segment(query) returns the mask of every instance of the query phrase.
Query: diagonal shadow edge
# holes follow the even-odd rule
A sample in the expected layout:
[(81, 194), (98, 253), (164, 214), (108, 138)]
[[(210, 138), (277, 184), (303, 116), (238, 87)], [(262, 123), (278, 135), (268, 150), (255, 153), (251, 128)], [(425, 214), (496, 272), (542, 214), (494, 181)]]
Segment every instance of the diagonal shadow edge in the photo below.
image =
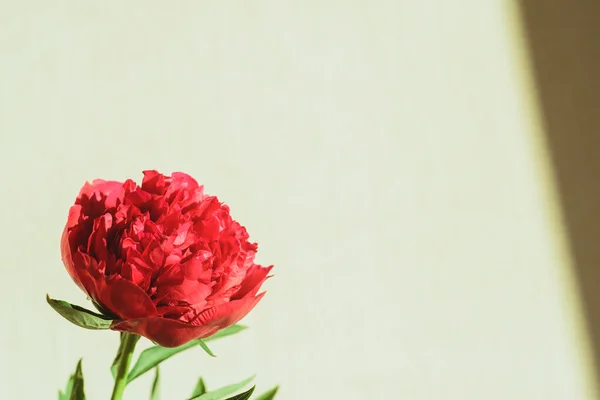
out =
[(590, 338), (594, 368), (595, 381), (600, 383), (600, 50), (600, 0), (519, 0), (520, 13), (526, 37), (536, 90), (552, 165), (554, 171), (572, 258)]

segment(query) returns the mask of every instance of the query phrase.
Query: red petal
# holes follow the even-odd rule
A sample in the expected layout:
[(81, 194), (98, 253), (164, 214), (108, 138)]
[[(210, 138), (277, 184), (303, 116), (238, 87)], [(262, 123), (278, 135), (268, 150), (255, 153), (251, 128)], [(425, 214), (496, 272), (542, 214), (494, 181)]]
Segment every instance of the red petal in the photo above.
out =
[(182, 270), (180, 264), (173, 264), (169, 266), (162, 269), (159, 274), (155, 280), (155, 283), (158, 287), (172, 285), (178, 285), (182, 283), (184, 279), (184, 275)]
[(192, 258), (185, 262), (180, 266), (182, 272), (186, 279), (193, 280), (200, 280), (203, 282), (208, 283), (212, 274), (212, 270), (208, 268), (204, 268), (204, 262), (209, 259), (212, 255), (211, 251), (206, 251), (202, 250), (195, 254)]
[(124, 183), (116, 181), (106, 181), (101, 179), (97, 179), (91, 182), (93, 183), (86, 182), (80, 191), (78, 198), (82, 198), (84, 196), (91, 198), (93, 194), (97, 193), (106, 196), (105, 204), (107, 208), (111, 208), (116, 207), (117, 203), (121, 203), (125, 192)]
[(118, 315), (124, 319), (132, 319), (148, 317), (153, 317), (157, 315), (156, 309), (152, 301), (145, 291), (133, 283), (127, 280), (117, 276), (113, 276), (106, 279), (106, 287), (104, 292), (100, 294), (104, 304), (108, 306)]
[(226, 327), (236, 323), (249, 313), (267, 292), (264, 292), (254, 297), (250, 296), (237, 300), (234, 300), (206, 310), (200, 314), (194, 323), (202, 325), (218, 323), (219, 326)]
[(78, 204), (74, 204), (69, 210), (69, 212), (67, 226), (69, 228), (76, 226), (79, 222), (79, 219), (81, 215), (82, 206)]
[(108, 229), (110, 229), (112, 225), (112, 215), (108, 213), (103, 215), (94, 221), (94, 228), (88, 240), (88, 253), (94, 255), (97, 260), (102, 261), (108, 260), (108, 251), (106, 238)]
[(85, 289), (78, 275), (74, 264), (70, 247), (69, 238), (68, 225), (64, 228), (61, 240), (61, 254), (63, 263), (67, 271), (73, 280), (81, 289), (85, 291)]
[(164, 194), (166, 183), (166, 179), (167, 177), (155, 170), (146, 170), (142, 172), (144, 176), (141, 185), (142, 190), (146, 191), (153, 194), (157, 194), (161, 195)]
[(199, 188), (199, 184), (194, 178), (187, 174), (182, 172), (174, 172), (171, 174), (172, 180), (171, 186), (175, 189), (186, 189), (190, 190), (194, 189)]
[(132, 282), (136, 285), (145, 290), (149, 287), (151, 278), (153, 271), (141, 258), (135, 257), (131, 257), (128, 261), (123, 263), (121, 269), (120, 274), (123, 278)]
[(206, 285), (196, 281), (184, 279), (181, 283), (174, 285), (161, 285), (156, 288), (156, 293), (154, 297), (156, 303), (162, 305), (177, 305), (181, 300), (189, 304), (205, 304), (207, 296), (211, 293), (211, 285)]
[(74, 273), (80, 282), (80, 288), (89, 296), (98, 302), (100, 290), (98, 289), (97, 280), (101, 280), (103, 283), (103, 271), (105, 267), (103, 264), (98, 264), (98, 262), (87, 254), (78, 251), (72, 254), (72, 257)]
[(152, 194), (149, 193), (143, 190), (136, 190), (127, 194), (125, 198), (127, 204), (133, 205), (139, 208), (141, 208), (152, 200)]
[(194, 326), (173, 319), (163, 318), (149, 318), (144, 319), (125, 321), (115, 324), (110, 328), (114, 330), (134, 333), (143, 336), (164, 347), (177, 347), (195, 339), (201, 338), (205, 338), (212, 335), (222, 328), (215, 325)]
[(253, 296), (257, 293), (261, 286), (267, 278), (267, 274), (272, 270), (273, 266), (266, 267), (266, 268), (256, 265), (252, 268), (251, 268), (245, 278), (241, 284), (240, 288), (231, 298), (231, 300), (235, 300), (243, 298), (247, 296)]
[(237, 322), (251, 310), (262, 297), (264, 293), (257, 296), (244, 299), (228, 303), (220, 307), (216, 307), (203, 313), (205, 322), (203, 325), (191, 325), (177, 320), (164, 318), (149, 318), (117, 322), (110, 328), (114, 330), (130, 332), (146, 337), (164, 347), (177, 347), (197, 338), (205, 338), (214, 334), (219, 330), (227, 327)]
[(94, 279), (88, 270), (82, 268), (79, 272), (79, 276), (81, 280), (83, 286), (83, 290), (97, 303), (101, 305), (107, 309), (113, 314), (117, 315), (114, 310), (107, 305), (109, 304), (103, 304), (100, 294), (104, 291), (106, 285), (103, 278), (99, 279)]

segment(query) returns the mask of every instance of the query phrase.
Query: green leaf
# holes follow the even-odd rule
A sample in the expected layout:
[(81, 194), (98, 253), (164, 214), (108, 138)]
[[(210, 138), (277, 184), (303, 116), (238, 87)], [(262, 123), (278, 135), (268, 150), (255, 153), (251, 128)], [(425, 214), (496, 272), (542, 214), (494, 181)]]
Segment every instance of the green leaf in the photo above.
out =
[(210, 349), (205, 343), (203, 340), (199, 339), (196, 340), (196, 341), (199, 346), (208, 354), (212, 357), (216, 357), (212, 351)]
[(75, 372), (71, 375), (66, 385), (65, 392), (59, 391), (59, 400), (85, 400), (84, 387), (82, 368), (82, 360), (80, 359), (77, 364)]
[(279, 386), (275, 386), (275, 387), (257, 397), (253, 400), (271, 400), (275, 398), (275, 395), (279, 389)]
[(197, 339), (175, 348), (167, 348), (157, 345), (143, 351), (128, 375), (128, 383), (159, 364), (163, 361), (183, 351), (200, 344), (201, 347), (210, 355), (215, 356), (201, 340)]
[(150, 400), (160, 400), (160, 375), (159, 368), (158, 365), (155, 369), (155, 377), (153, 382), (150, 396)]
[(72, 323), (83, 328), (97, 330), (109, 329), (112, 322), (112, 320), (100, 314), (98, 314), (79, 306), (71, 304), (65, 301), (52, 299), (47, 295), (47, 301), (49, 305), (63, 317)]
[(202, 340), (206, 342), (210, 341), (235, 334), (248, 328), (248, 327), (244, 325), (236, 324), (221, 330), (211, 336)]
[(191, 398), (197, 397), (205, 393), (206, 393), (206, 387), (202, 377), (201, 379), (201, 376), (198, 380), (196, 385), (191, 395)]
[(193, 340), (181, 346), (174, 348), (165, 348), (158, 345), (148, 348), (141, 353), (128, 376), (128, 383), (132, 381), (138, 377), (174, 355), (193, 347), (197, 345), (201, 346), (208, 354), (214, 357), (214, 355), (205, 343), (206, 342), (228, 336), (248, 328), (242, 325), (234, 325), (216, 333), (208, 338)]
[(76, 370), (74, 375), (74, 379), (71, 396), (69, 400), (85, 400), (83, 375), (82, 368), (82, 360), (80, 359), (77, 365)]
[(255, 386), (254, 386), (249, 389), (249, 390), (245, 392), (229, 398), (226, 400), (248, 400), (254, 391), (255, 390)]
[(65, 392), (63, 392), (59, 390), (59, 400), (69, 400), (71, 396), (72, 391), (74, 382), (74, 375), (71, 375), (67, 383), (65, 390)]
[(225, 386), (221, 388), (211, 391), (205, 393), (199, 396), (193, 397), (187, 400), (220, 400), (227, 396), (232, 394), (246, 386), (254, 379), (254, 375), (248, 378), (235, 384)]

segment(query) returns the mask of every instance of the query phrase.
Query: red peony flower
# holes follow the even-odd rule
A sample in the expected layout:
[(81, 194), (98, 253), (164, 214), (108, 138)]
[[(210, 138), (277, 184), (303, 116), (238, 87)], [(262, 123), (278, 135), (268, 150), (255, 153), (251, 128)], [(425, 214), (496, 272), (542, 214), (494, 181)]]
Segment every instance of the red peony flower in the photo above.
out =
[(61, 242), (62, 259), (73, 280), (104, 312), (115, 318), (111, 329), (139, 334), (165, 347), (176, 347), (194, 339), (207, 337), (243, 318), (265, 294), (256, 294), (273, 266), (266, 268), (253, 263), (258, 244), (249, 242), (249, 236), (245, 228), (231, 218), (229, 208), (213, 196), (207, 196), (193, 178), (183, 173), (174, 173), (169, 177), (154, 171), (145, 171), (141, 187), (131, 180), (123, 182), (98, 180), (85, 184), (71, 209)]

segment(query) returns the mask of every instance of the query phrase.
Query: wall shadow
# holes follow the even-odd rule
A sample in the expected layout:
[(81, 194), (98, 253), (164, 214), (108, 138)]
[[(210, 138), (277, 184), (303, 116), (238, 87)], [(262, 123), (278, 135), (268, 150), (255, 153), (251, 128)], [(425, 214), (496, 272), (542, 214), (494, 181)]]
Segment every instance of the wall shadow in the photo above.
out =
[(596, 378), (600, 382), (600, 60), (600, 0), (519, 0), (524, 25), (546, 132), (557, 179), (573, 257), (593, 346)]

